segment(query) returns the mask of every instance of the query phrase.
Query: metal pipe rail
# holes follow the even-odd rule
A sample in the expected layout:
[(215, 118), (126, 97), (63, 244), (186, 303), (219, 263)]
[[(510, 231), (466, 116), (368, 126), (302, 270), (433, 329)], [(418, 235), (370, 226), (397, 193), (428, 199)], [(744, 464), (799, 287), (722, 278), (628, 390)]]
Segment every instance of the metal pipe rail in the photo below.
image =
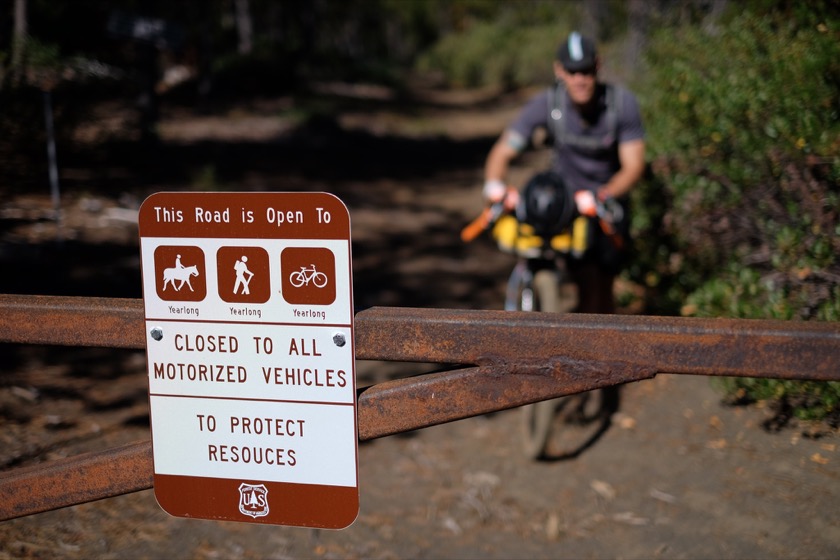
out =
[[(572, 314), (561, 315), (498, 311), (473, 311), (442, 309), (374, 308), (355, 315), (355, 350), (357, 359), (450, 364), (453, 368), (425, 375), (385, 382), (359, 390), (358, 405), (359, 440), (368, 440), (557, 397), (655, 377), (659, 373), (773, 378), (797, 380), (840, 380), (840, 323)], [(0, 521), (151, 488), (153, 484), (153, 460), (149, 440), (0, 474)], [(143, 300), (69, 297), (0, 295), (0, 342), (143, 349), (145, 344)]]

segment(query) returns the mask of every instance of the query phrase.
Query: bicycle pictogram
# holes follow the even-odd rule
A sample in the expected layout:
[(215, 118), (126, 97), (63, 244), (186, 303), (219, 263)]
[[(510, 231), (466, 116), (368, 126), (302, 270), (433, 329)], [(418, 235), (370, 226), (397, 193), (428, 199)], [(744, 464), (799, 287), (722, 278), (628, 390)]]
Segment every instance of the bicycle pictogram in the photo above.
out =
[(297, 288), (307, 286), (311, 283), (318, 288), (324, 288), (328, 282), (328, 278), (326, 274), (317, 270), (315, 264), (311, 264), (309, 268), (302, 266), (299, 271), (295, 271), (290, 274), (289, 280), (292, 285)]

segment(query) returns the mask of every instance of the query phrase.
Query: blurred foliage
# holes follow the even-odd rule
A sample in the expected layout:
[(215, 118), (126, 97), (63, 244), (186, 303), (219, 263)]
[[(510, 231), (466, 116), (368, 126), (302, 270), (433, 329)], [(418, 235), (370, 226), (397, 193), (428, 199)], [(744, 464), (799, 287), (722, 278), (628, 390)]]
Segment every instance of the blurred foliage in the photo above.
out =
[[(808, 4), (758, 2), (761, 11), (744, 10), (714, 26), (681, 26), (662, 29), (652, 38), (647, 51), (648, 69), (640, 86), (655, 177), (638, 190), (634, 228), (641, 243), (640, 259), (630, 271), (651, 288), (658, 304), (687, 316), (839, 321), (840, 317), (840, 73), (840, 13), (828, 3)], [(840, 419), (840, 384), (740, 379), (723, 383), (726, 391), (742, 400), (773, 400), (779, 414), (807, 418), (826, 418), (836, 425)]]
[(774, 413), (763, 425), (768, 429), (776, 432), (787, 426), (792, 417), (807, 422), (823, 422), (835, 428), (838, 428), (838, 409), (840, 409), (840, 382), (787, 381), (783, 380), (769, 380), (745, 378), (721, 378), (712, 382), (727, 395), (727, 401), (734, 405), (747, 405), (759, 402), (767, 402)]
[(421, 72), (438, 74), (439, 79), (449, 87), (474, 87), (491, 86), (509, 89), (553, 82), (551, 66), (558, 40), (573, 29), (573, 22), (580, 21), (579, 4), (554, 2), (498, 3), (498, 12), (488, 19), (475, 19), (459, 32), (446, 35), (418, 58), (416, 69)]
[(471, 26), (469, 33), (448, 36), (444, 38), (418, 60), (417, 67), (420, 72), (436, 72), (448, 87), (472, 87), (495, 86), (507, 89), (550, 83), (551, 79), (551, 62), (557, 37), (562, 36), (555, 25), (532, 26), (526, 28), (481, 22)]

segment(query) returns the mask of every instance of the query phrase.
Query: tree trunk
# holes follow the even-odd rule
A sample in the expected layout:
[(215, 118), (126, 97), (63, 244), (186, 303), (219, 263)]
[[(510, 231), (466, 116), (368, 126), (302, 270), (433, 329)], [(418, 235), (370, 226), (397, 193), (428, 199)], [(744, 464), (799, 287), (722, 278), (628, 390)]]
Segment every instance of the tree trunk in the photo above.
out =
[(609, 5), (601, 0), (584, 0), (581, 27), (580, 31), (584, 34), (592, 38), (597, 41), (604, 39), (602, 25), (606, 12), (609, 8)]
[(20, 83), (23, 77), (24, 71), (24, 56), (27, 36), (28, 32), (27, 19), (27, 0), (15, 0), (14, 7), (14, 25), (11, 48), (10, 66), (10, 70), (12, 82), (16, 85)]
[(251, 14), (249, 0), (235, 0), (235, 18), (237, 30), (239, 38), (238, 51), (241, 54), (248, 54), (252, 51), (253, 45), (253, 27)]
[(647, 38), (647, 28), (649, 19), (648, 12), (649, 7), (647, 0), (629, 0), (627, 7), (628, 28), (627, 39), (627, 43), (625, 51), (625, 66), (631, 73), (636, 71), (640, 68), (639, 60), (644, 49)]

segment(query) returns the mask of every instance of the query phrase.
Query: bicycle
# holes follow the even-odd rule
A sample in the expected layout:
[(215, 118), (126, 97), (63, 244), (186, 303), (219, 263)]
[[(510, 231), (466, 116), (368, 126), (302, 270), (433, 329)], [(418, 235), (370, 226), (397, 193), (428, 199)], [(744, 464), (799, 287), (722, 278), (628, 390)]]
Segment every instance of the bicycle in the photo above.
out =
[(299, 288), (312, 282), (317, 288), (322, 288), (326, 286), (328, 279), (326, 274), (317, 270), (314, 264), (312, 264), (311, 268), (301, 267), (301, 270), (290, 273), (289, 281), (294, 287)]
[[(507, 281), (505, 297), (505, 310), (514, 311), (563, 313), (572, 311), (576, 303), (566, 265), (568, 256), (579, 256), (585, 251), (588, 219), (578, 212), (572, 222), (570, 230), (549, 240), (537, 239), (532, 235), (520, 235), (523, 229), (506, 208), (504, 199), (491, 205), (462, 231), (461, 239), (468, 243), (485, 231), (492, 229), (501, 250), (517, 254), (517, 261)], [(567, 429), (576, 426), (587, 426), (611, 413), (617, 407), (618, 391), (613, 387), (534, 403), (522, 406), (523, 451), (530, 459), (549, 459), (549, 446), (558, 432), (553, 427), (561, 425)], [(614, 226), (623, 216), (621, 207), (615, 200), (601, 201), (593, 199), (591, 213), (596, 216), (605, 234), (619, 237)], [(604, 428), (570, 451), (562, 451), (554, 458), (567, 458), (575, 456), (591, 444)]]

